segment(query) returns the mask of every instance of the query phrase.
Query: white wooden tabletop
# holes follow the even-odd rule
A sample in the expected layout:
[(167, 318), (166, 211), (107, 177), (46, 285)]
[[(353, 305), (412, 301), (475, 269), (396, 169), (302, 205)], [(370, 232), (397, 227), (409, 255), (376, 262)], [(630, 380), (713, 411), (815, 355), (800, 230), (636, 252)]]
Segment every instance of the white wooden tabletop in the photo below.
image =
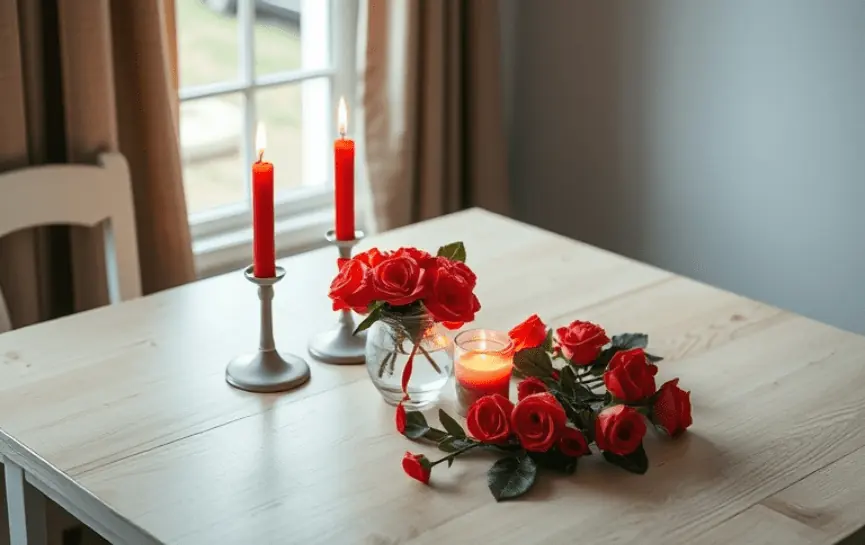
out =
[(428, 488), (404, 476), (399, 462), (404, 451), (434, 452), (395, 433), (392, 408), (383, 403), (362, 366), (329, 366), (306, 356), (307, 339), (336, 320), (325, 294), (336, 265), (334, 248), (285, 259), (286, 279), (276, 287), (275, 320), (278, 347), (308, 357), (313, 379), (302, 389), (284, 394), (258, 395), (234, 390), (223, 381), (224, 368), (230, 357), (257, 347), (258, 309), (255, 288), (235, 273), (0, 336), (0, 448), (22, 457), (22, 466), (64, 497), (114, 542), (196, 545), (267, 544), (611, 543), (766, 544), (859, 543), (852, 534), (865, 524), (865, 338), (489, 213), (472, 210), (370, 238), (362, 247), (412, 245), (433, 249), (452, 240), (465, 240), (483, 308), (474, 325), (505, 330), (535, 311), (551, 326), (579, 318), (599, 322), (612, 332), (639, 331), (650, 334), (650, 351), (664, 356), (659, 375), (661, 381), (677, 376), (692, 393), (694, 425), (680, 441), (646, 440), (651, 469), (644, 476), (632, 475), (592, 457), (571, 477), (545, 474), (524, 499), (496, 504), (486, 487), (485, 471), (492, 461), (483, 455), (460, 458), (451, 469), (436, 470)]

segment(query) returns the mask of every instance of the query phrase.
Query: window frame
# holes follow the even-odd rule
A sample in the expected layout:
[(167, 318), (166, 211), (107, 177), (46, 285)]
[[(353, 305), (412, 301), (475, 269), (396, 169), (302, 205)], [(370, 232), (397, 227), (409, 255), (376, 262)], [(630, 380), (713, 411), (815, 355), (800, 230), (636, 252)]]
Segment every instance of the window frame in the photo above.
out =
[[(356, 87), (355, 62), (358, 0), (328, 0), (329, 27), (326, 34), (330, 49), (330, 63), (328, 68), (286, 71), (261, 75), (255, 75), (255, 0), (237, 0), (239, 67), (236, 80), (185, 87), (178, 90), (179, 102), (236, 94), (242, 95), (243, 125), (241, 154), (244, 164), (253, 164), (256, 152), (253, 139), (258, 119), (255, 98), (260, 90), (318, 79), (328, 79), (330, 95), (320, 98), (328, 104), (315, 106), (316, 111), (327, 110), (322, 122), (336, 132), (336, 111), (339, 97), (344, 96), (350, 105), (355, 103)], [(199, 276), (208, 276), (242, 266), (250, 259), (252, 238), (250, 204), (249, 200), (190, 214), (189, 223)], [(333, 188), (328, 182), (332, 177), (333, 164), (328, 164), (324, 184), (299, 186), (275, 202), (276, 253), (283, 255), (304, 251), (324, 244), (323, 233), (332, 226)], [(251, 169), (244, 169), (245, 194), (250, 195)]]

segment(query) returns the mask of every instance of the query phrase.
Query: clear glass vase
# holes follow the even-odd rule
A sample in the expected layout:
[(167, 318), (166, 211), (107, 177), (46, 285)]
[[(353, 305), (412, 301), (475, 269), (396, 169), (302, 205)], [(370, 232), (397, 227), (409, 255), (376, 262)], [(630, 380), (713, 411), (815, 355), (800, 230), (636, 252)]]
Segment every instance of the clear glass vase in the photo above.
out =
[(436, 403), (453, 372), (454, 351), (452, 342), (429, 317), (426, 313), (399, 314), (385, 312), (380, 319), (368, 329), (366, 341), (366, 366), (373, 383), (388, 404), (397, 405), (403, 397), (401, 385), (404, 370), (413, 353), (413, 364), (407, 390), (411, 399), (405, 403), (406, 409), (421, 410)]

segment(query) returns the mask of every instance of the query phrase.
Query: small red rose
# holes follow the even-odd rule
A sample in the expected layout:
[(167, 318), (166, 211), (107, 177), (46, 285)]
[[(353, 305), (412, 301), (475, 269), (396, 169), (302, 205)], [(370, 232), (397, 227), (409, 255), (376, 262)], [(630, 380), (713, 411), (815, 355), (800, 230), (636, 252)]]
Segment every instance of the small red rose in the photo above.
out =
[(511, 414), (511, 426), (525, 450), (533, 452), (545, 452), (554, 446), (563, 432), (567, 422), (567, 418), (563, 408), (552, 394), (545, 392), (527, 396), (518, 402)]
[(478, 399), (469, 407), (466, 417), (466, 424), (470, 435), (481, 442), (492, 443), (500, 443), (508, 440), (511, 433), (510, 422), (510, 416), (514, 406), (508, 399), (498, 394), (492, 394)]
[(402, 461), (402, 466), (405, 473), (409, 476), (425, 484), (429, 482), (432, 466), (429, 460), (423, 454), (414, 454), (407, 451)]
[(654, 394), (656, 390), (655, 376), (658, 370), (656, 365), (650, 363), (641, 347), (629, 350), (617, 352), (611, 360), (603, 376), (604, 383), (611, 394), (616, 398), (625, 402), (636, 402)]
[(606, 409), (598, 414), (595, 427), (595, 441), (600, 449), (622, 456), (632, 453), (639, 447), (646, 432), (646, 426), (642, 416), (633, 408), (623, 405), (619, 405)]
[(517, 386), (518, 400), (519, 401), (523, 400), (527, 396), (548, 391), (547, 387), (542, 380), (536, 377), (528, 377), (519, 382)]
[(526, 349), (538, 347), (545, 341), (547, 333), (547, 328), (537, 314), (534, 314), (510, 330), (508, 334), (512, 343), (512, 350), (515, 352)]
[(692, 423), (690, 392), (685, 391), (678, 387), (679, 378), (677, 378), (663, 384), (659, 390), (653, 409), (653, 422), (663, 429), (670, 437), (676, 437), (686, 430)]
[(586, 439), (583, 433), (578, 429), (570, 427), (566, 427), (558, 441), (558, 448), (565, 456), (578, 457), (589, 454), (590, 450)]
[(426, 281), (427, 289), (424, 301), (427, 310), (436, 322), (441, 322), (450, 329), (457, 329), (467, 322), (474, 321), (475, 313), (480, 310), (480, 304), (473, 291), (476, 284), (476, 276), (464, 263), (450, 260), (443, 257), (436, 257), (434, 261), (426, 270)]
[(423, 296), (425, 288), (424, 276), (425, 272), (415, 260), (406, 254), (394, 255), (385, 259), (372, 268), (371, 273), (374, 295), (374, 299), (384, 301), (393, 306), (400, 306), (409, 304), (419, 299)]
[(365, 313), (373, 298), (373, 290), (369, 274), (370, 269), (363, 261), (352, 259), (340, 259), (338, 262), (339, 272), (333, 280), (329, 290), (329, 296), (332, 300), (334, 310), (350, 309), (360, 313)]
[(394, 252), (394, 256), (407, 256), (413, 259), (423, 268), (427, 268), (436, 258), (424, 250), (412, 247), (403, 247)]
[(565, 327), (558, 328), (555, 333), (563, 355), (575, 365), (588, 365), (597, 357), (600, 351), (610, 340), (603, 329), (594, 323), (577, 320)]

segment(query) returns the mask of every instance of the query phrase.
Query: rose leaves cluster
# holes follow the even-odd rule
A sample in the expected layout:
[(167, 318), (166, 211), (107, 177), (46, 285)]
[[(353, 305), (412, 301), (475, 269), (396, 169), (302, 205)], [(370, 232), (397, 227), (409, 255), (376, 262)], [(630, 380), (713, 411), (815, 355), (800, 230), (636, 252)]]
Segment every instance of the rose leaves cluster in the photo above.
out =
[(351, 310), (368, 316), (358, 327), (357, 332), (366, 329), (379, 319), (383, 311), (412, 313), (423, 308), (435, 322), (439, 322), (452, 329), (457, 329), (467, 322), (472, 322), (481, 305), (474, 293), (477, 277), (465, 263), (466, 253), (462, 241), (442, 246), (435, 256), (416, 248), (401, 248), (392, 252), (384, 252), (374, 248), (348, 259), (338, 259), (339, 270), (330, 287), (329, 294), (335, 310)]
[(427, 484), (433, 466), (446, 462), (449, 467), (457, 456), (474, 449), (488, 450), (503, 455), (488, 471), (488, 485), (496, 501), (518, 497), (531, 489), (540, 467), (572, 474), (579, 458), (591, 454), (593, 443), (606, 461), (634, 473), (643, 474), (649, 469), (643, 442), (650, 423), (665, 436), (678, 437), (692, 424), (690, 393), (680, 388), (678, 378), (666, 382), (658, 388), (656, 382), (660, 358), (644, 351), (649, 341), (645, 334), (626, 334), (609, 337), (601, 326), (579, 320), (555, 330), (549, 329), (536, 314), (509, 331), (514, 353), (514, 373), (523, 379), (517, 384), (517, 404), (499, 395), (481, 397), (469, 409), (466, 416), (467, 432), (443, 410), (438, 413), (444, 430), (431, 427), (420, 412), (406, 412), (401, 406), (397, 411), (397, 428), (406, 438), (431, 440), (448, 455), (432, 463), (421, 455), (407, 453), (402, 465), (409, 476)]

